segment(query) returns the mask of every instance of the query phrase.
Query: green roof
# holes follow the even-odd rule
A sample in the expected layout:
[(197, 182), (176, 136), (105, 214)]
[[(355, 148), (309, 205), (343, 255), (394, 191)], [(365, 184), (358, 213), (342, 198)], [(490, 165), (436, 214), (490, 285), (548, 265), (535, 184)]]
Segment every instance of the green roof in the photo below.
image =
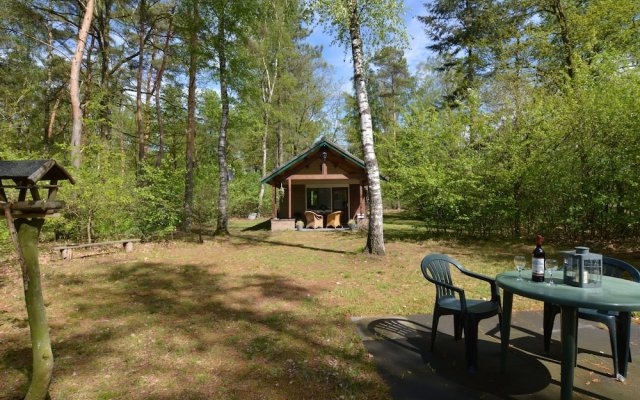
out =
[[(323, 137), (307, 149), (298, 155), (269, 173), (261, 179), (261, 184), (268, 183), (276, 176), (285, 172), (291, 168), (311, 154), (323, 147), (326, 147), (333, 150), (364, 170), (366, 170), (365, 163), (360, 159), (341, 147)], [(388, 180), (387, 178), (381, 175), (381, 179)]]

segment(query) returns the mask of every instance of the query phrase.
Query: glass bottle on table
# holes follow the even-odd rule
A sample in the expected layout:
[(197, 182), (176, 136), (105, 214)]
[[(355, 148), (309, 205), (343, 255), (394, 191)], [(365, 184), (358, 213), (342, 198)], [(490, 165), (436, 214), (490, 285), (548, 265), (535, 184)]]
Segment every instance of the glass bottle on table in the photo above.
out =
[(542, 246), (544, 239), (542, 235), (536, 235), (536, 246), (533, 252), (532, 257), (532, 282), (544, 282), (545, 266), (545, 253)]
[(551, 286), (555, 285), (553, 279), (553, 273), (557, 270), (558, 266), (558, 262), (557, 260), (552, 258), (553, 259), (546, 259), (545, 262), (545, 267), (549, 272), (549, 278), (547, 284), (546, 282), (547, 285)]
[(514, 264), (518, 272), (518, 276), (517, 281), (522, 281), (523, 280), (521, 276), (521, 271), (525, 268), (526, 262), (525, 256), (520, 255), (516, 255), (514, 258)]

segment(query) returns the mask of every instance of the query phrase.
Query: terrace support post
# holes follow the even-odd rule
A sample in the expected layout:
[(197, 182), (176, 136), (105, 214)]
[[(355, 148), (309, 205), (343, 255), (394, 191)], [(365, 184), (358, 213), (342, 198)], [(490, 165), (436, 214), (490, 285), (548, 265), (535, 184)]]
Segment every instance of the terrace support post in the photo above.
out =
[(361, 182), (359, 186), (359, 198), (358, 213), (360, 214), (364, 214), (364, 208), (363, 204), (364, 202), (363, 183)]
[(273, 185), (272, 186), (272, 219), (276, 219), (277, 215), (276, 200), (276, 188), (275, 184)]
[[(25, 298), (31, 335), (33, 368), (31, 382), (25, 400), (42, 400), (46, 398), (52, 376), (54, 361), (52, 351), (47, 318), (43, 299), (38, 258), (38, 243), (41, 230), (44, 223), (44, 218), (17, 218), (15, 222), (15, 228), (17, 232), (17, 242), (16, 249), (22, 262), (24, 262), (23, 270), (26, 269), (26, 275), (23, 279), (25, 287)], [(8, 219), (10, 225), (14, 222)]]
[(291, 219), (292, 217), (292, 181), (290, 177), (287, 179), (288, 183), (288, 219)]

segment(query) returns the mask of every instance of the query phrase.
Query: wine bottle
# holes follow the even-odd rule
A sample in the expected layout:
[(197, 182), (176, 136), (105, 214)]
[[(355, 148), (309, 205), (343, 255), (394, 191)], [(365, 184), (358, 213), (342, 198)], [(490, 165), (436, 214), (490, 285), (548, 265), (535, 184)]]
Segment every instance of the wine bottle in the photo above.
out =
[(542, 244), (544, 240), (543, 236), (537, 234), (536, 239), (536, 246), (533, 252), (532, 259), (532, 282), (544, 282), (545, 254), (544, 250), (542, 248)]

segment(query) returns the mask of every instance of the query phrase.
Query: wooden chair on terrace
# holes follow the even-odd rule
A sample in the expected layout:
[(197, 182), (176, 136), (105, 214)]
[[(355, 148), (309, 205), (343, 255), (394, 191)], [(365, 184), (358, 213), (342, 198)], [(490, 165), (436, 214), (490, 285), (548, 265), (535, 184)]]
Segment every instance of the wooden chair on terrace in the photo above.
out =
[(341, 227), (340, 219), (341, 215), (341, 211), (337, 211), (330, 213), (327, 217), (327, 223), (326, 227), (328, 228), (331, 227), (336, 228)]
[(312, 211), (305, 211), (305, 217), (307, 222), (306, 227), (307, 228), (315, 229), (318, 228), (323, 228), (323, 217), (320, 215)]

